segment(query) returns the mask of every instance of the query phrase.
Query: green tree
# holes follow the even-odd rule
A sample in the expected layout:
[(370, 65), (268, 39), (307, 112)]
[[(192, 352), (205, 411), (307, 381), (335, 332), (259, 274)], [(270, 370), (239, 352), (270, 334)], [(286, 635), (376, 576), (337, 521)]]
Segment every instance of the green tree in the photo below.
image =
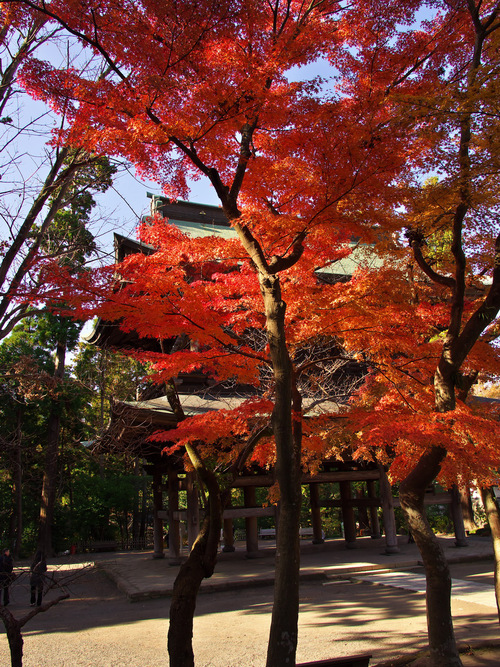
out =
[[(34, 510), (36, 503), (36, 480), (40, 465), (40, 457), (36, 447), (43, 438), (46, 424), (41, 415), (48, 410), (51, 393), (54, 388), (53, 375), (53, 361), (45, 349), (35, 338), (30, 319), (13, 329), (11, 336), (0, 344), (1, 393), (0, 412), (3, 426), (2, 433), (1, 463), (2, 469), (2, 493), (6, 500), (2, 505), (4, 509), (1, 523), (2, 527), (2, 539), (11, 545), (15, 556), (19, 555), (22, 545), (23, 529), (26, 528), (27, 534), (32, 533)], [(26, 502), (28, 518), (27, 522), (25, 508)]]
[[(95, 203), (91, 190), (105, 191), (110, 187), (115, 169), (106, 158), (101, 158), (86, 169), (81, 171), (69, 187), (75, 192), (66, 207), (61, 209), (55, 214), (53, 224), (41, 243), (41, 248), (47, 256), (56, 256), (58, 264), (66, 267), (73, 273), (79, 274), (83, 271), (86, 259), (92, 255), (95, 249), (94, 239), (87, 226)], [(64, 386), (66, 355), (68, 351), (73, 351), (77, 345), (82, 324), (62, 315), (53, 315), (49, 312), (39, 319), (39, 335), (42, 342), (54, 351), (55, 360), (54, 377), (57, 381), (59, 394), (52, 399), (47, 428), (46, 454), (41, 497), (38, 542), (38, 548), (46, 554), (53, 553), (52, 537), (51, 533), (54, 515), (61, 419), (64, 401)]]

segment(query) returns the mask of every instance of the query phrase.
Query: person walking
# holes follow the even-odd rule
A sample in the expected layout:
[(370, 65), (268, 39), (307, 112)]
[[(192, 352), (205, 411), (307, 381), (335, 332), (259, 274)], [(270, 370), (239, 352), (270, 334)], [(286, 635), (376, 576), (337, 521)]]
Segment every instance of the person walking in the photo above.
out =
[(35, 606), (35, 598), (36, 600), (36, 606), (41, 606), (43, 592), (44, 574), (47, 570), (46, 557), (42, 551), (37, 551), (33, 562), (30, 568), (31, 573), (30, 580), (30, 602), (31, 606)]
[(5, 548), (0, 558), (0, 597), (3, 591), (3, 606), (7, 606), (9, 603), (9, 587), (13, 577), (12, 573), (13, 571), (13, 562), (9, 548)]

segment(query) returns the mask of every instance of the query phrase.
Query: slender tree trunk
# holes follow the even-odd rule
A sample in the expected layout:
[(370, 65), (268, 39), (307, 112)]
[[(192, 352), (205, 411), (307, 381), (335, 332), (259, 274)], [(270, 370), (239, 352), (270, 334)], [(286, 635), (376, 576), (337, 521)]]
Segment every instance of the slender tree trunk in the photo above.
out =
[[(211, 577), (216, 564), (220, 533), (223, 521), (222, 517), (224, 505), (229, 501), (229, 492), (221, 493), (221, 488), (214, 473), (207, 468), (198, 451), (196, 444), (190, 442), (185, 448), (198, 477), (205, 486), (208, 493), (208, 501), (207, 510), (199, 533), (185, 563), (183, 563), (175, 580), (170, 610), (168, 637), (168, 648), (170, 667), (194, 667), (194, 656), (192, 644), (193, 622), (198, 592), (203, 579)], [(171, 407), (179, 423), (186, 418), (176, 390), (174, 382), (165, 382), (165, 391)]]
[[(282, 300), (279, 274), (293, 266), (300, 258), (304, 249), (305, 231), (300, 232), (293, 240), (290, 251), (286, 256), (267, 258), (265, 252), (248, 227), (240, 221), (241, 214), (237, 202), (249, 160), (253, 154), (252, 139), (259, 122), (259, 110), (254, 118), (247, 121), (241, 131), (241, 140), (238, 164), (230, 189), (224, 185), (217, 170), (205, 168), (196, 155), (195, 165), (205, 171), (211, 181), (227, 216), (249, 256), (257, 272), (266, 320), (267, 337), (275, 385), (274, 405), (271, 422), (276, 448), (275, 476), (278, 483), (280, 496), (280, 511), (276, 547), (276, 563), (274, 600), (266, 667), (289, 667), (295, 664), (298, 622), (300, 557), (299, 540), (301, 493), (301, 441), (300, 418), (292, 424), (292, 398), (293, 372), (285, 335), (285, 317), (286, 305)], [(271, 78), (265, 85), (271, 85)]]
[(38, 548), (46, 554), (50, 556), (53, 552), (52, 545), (52, 527), (56, 492), (60, 423), (60, 418), (56, 408), (49, 416), (47, 446), (43, 478), (39, 522), (39, 529)]
[(139, 507), (139, 496), (141, 481), (141, 469), (139, 457), (134, 458), (133, 470), (134, 476), (134, 496), (133, 503), (132, 526), (132, 542), (133, 548), (137, 548), (139, 533), (140, 505)]
[(4, 625), (8, 639), (11, 658), (11, 667), (22, 667), (23, 659), (23, 646), (24, 642), (22, 634), (22, 629), (26, 623), (39, 613), (44, 612), (69, 597), (69, 593), (65, 593), (39, 606), (18, 619), (5, 607), (0, 605), (0, 618)]
[(21, 547), (23, 528), (23, 505), (22, 486), (23, 480), (22, 457), (21, 442), (17, 442), (16, 455), (14, 474), (14, 491), (15, 521), (15, 528), (13, 544), (13, 554), (15, 559), (19, 557)]
[[(54, 398), (48, 422), (48, 432), (45, 465), (43, 477), (39, 523), (38, 549), (49, 555), (53, 554), (52, 539), (52, 526), (53, 522), (56, 492), (59, 448), (60, 424), (60, 404)], [(64, 341), (57, 344), (55, 377), (62, 380), (64, 374), (66, 347)]]
[[(276, 447), (275, 475), (279, 485), (280, 508), (276, 547), (276, 562), (274, 600), (267, 656), (267, 667), (282, 667), (294, 665), (298, 635), (299, 586), (300, 560), (299, 537), (301, 498), (301, 436), (299, 422), (292, 424), (292, 365), (289, 357), (285, 336), (285, 304), (281, 299), (279, 278), (274, 275), (261, 275), (260, 282), (265, 308), (267, 332), (275, 382), (275, 403), (272, 416), (272, 426)], [(294, 401), (300, 411), (300, 399), (294, 391)]]
[[(432, 667), (456, 667), (462, 664), (459, 655), (453, 628), (451, 609), (451, 577), (449, 567), (444, 554), (427, 520), (424, 504), (425, 490), (438, 475), (447, 450), (439, 446), (432, 446), (426, 453), (422, 455), (414, 469), (401, 484), (400, 489), (401, 505), (407, 516), (411, 531), (422, 557), (426, 574), (426, 599), (428, 634)], [(434, 378), (435, 406), (437, 412), (443, 413), (455, 409), (455, 394), (454, 377), (457, 370), (451, 359), (450, 344), (446, 341)]]
[[(195, 444), (190, 443), (186, 445), (186, 451), (197, 474), (199, 479), (205, 486), (208, 492), (208, 502), (207, 511), (197, 538), (194, 543), (187, 560), (181, 567), (174, 583), (174, 589), (171, 603), (168, 639), (168, 649), (171, 667), (194, 667), (194, 657), (192, 645), (193, 621), (197, 597), (202, 580), (212, 576), (216, 563), (221, 531), (223, 523), (223, 511), (230, 501), (231, 495), (231, 485), (222, 491), (215, 475), (204, 463)], [(268, 428), (264, 427), (250, 437), (231, 468), (233, 478), (240, 472), (260, 438), (265, 435), (270, 435)], [(174, 384), (171, 380), (165, 384), (165, 390), (170, 404), (179, 422), (185, 418)]]
[(0, 616), (3, 622), (6, 632), (9, 644), (11, 659), (11, 667), (22, 667), (23, 657), (23, 650), (22, 623), (18, 621), (8, 609), (4, 607), (0, 607)]
[[(108, 356), (109, 352), (101, 350), (101, 353), (99, 359), (99, 371), (100, 379), (99, 384), (100, 414), (99, 423), (100, 433), (104, 433), (105, 413), (106, 383), (106, 375)], [(105, 463), (103, 451), (100, 451), (99, 456), (99, 475), (103, 481), (105, 478)], [(113, 402), (113, 396), (110, 397), (111, 405)]]
[(129, 513), (125, 508), (122, 512), (122, 525), (120, 528), (122, 545), (128, 543), (129, 537), (128, 522), (129, 524)]
[(74, 514), (74, 500), (73, 489), (72, 468), (69, 460), (66, 469), (67, 480), (68, 488), (69, 512), (69, 525), (70, 533), (73, 539), (75, 529)]
[(198, 592), (203, 579), (212, 576), (216, 564), (220, 532), (222, 527), (223, 501), (218, 483), (210, 471), (206, 471), (213, 477), (209, 490), (208, 510), (203, 522), (200, 532), (190, 552), (187, 560), (183, 563), (175, 580), (173, 593), (170, 608), (170, 616), (168, 636), (168, 647), (170, 667), (194, 667), (194, 656), (192, 644), (193, 628), (193, 622)]
[(498, 616), (500, 622), (500, 514), (493, 490), (490, 486), (490, 488), (480, 488), (482, 501), (484, 506), (488, 523), (490, 527), (493, 544), (495, 564), (494, 571), (495, 594), (496, 598)]
[(12, 495), (13, 505), (13, 511), (11, 517), (11, 525), (10, 536), (13, 547), (12, 551), (15, 559), (18, 558), (21, 546), (23, 526), (23, 507), (22, 484), (23, 478), (22, 455), (22, 425), (23, 407), (19, 406), (17, 414), (17, 420), (16, 435), (14, 445), (14, 450), (12, 459), (13, 481)]
[(462, 664), (459, 656), (453, 629), (451, 610), (451, 577), (447, 561), (439, 543), (430, 526), (425, 513), (424, 498), (426, 489), (436, 477), (446, 453), (445, 448), (433, 447), (422, 456), (417, 465), (400, 485), (400, 494), (401, 506), (407, 517), (411, 532), (419, 549), (424, 565), (426, 576), (426, 600), (428, 633), (430, 654), (433, 667), (458, 667)]
[(146, 474), (143, 468), (142, 470), (141, 487), (141, 510), (140, 517), (139, 536), (141, 547), (142, 548), (146, 547), (145, 541), (147, 518), (147, 491)]

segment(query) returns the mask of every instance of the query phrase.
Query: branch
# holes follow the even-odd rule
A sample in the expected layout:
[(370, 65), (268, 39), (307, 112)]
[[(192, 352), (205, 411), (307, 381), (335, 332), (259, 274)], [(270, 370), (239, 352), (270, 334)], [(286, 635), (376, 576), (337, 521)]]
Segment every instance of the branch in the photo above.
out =
[[(471, 191), (472, 183), (470, 149), (472, 133), (472, 121), (473, 107), (470, 99), (465, 106), (464, 114), (460, 122), (460, 140), (458, 152), (459, 181), (458, 188), (458, 202), (453, 219), (451, 249), (455, 262), (455, 284), (447, 338), (450, 341), (456, 341), (460, 333), (462, 322), (465, 297), (465, 285), (466, 259), (463, 247), (463, 230), (464, 220), (471, 206)], [(472, 0), (468, 0), (468, 8), (474, 25), (476, 36), (471, 63), (468, 71), (467, 82), (467, 95), (474, 94), (477, 73), (481, 65), (481, 60), (484, 43), (486, 37), (484, 29), (479, 17), (479, 9)]]
[(414, 64), (410, 67), (389, 85), (386, 90), (385, 95), (387, 96), (391, 90), (395, 88), (409, 78), (433, 56), (437, 50), (437, 45), (433, 50), (421, 57), (416, 60)]
[(37, 217), (50, 197), (61, 183), (62, 178), (62, 174), (58, 175), (69, 152), (69, 148), (65, 147), (58, 154), (55, 161), (46, 178), (41, 191), (34, 202), (9, 249), (6, 253), (0, 267), (0, 286), (4, 282), (7, 274), (22, 245), (26, 240)]
[(61, 601), (70, 597), (69, 593), (65, 593), (50, 601), (46, 602), (40, 606), (33, 609), (27, 614), (19, 619), (19, 624), (21, 628), (32, 618), (38, 614), (46, 611), (57, 604)]
[(434, 271), (423, 256), (421, 249), (425, 242), (422, 234), (419, 230), (408, 229), (405, 234), (409, 241), (409, 245), (413, 251), (414, 257), (419, 267), (433, 282), (450, 288), (455, 290), (455, 279), (451, 277), (443, 276)]
[(242, 244), (257, 270), (261, 273), (266, 274), (270, 273), (268, 263), (261, 246), (246, 225), (241, 224), (236, 218), (232, 220), (234, 229), (235, 229)]
[(232, 204), (236, 204), (243, 182), (249, 160), (252, 154), (251, 147), (254, 132), (257, 126), (257, 115), (251, 123), (246, 123), (241, 130), (240, 155), (231, 187), (229, 191), (229, 198)]
[(269, 264), (269, 272), (274, 274), (286, 270), (296, 264), (302, 255), (304, 250), (304, 246), (303, 243), (306, 236), (306, 232), (302, 230), (297, 236), (293, 242), (292, 252), (288, 256), (282, 257), (274, 256)]
[(246, 462), (260, 440), (264, 437), (268, 437), (273, 435), (273, 431), (270, 424), (266, 424), (266, 425), (250, 436), (247, 442), (230, 469), (230, 474), (231, 472), (234, 479), (240, 471), (241, 472)]
[(71, 27), (65, 20), (48, 8), (47, 4), (43, 1), (41, 6), (36, 3), (29, 0), (18, 0), (23, 4), (51, 19), (55, 21), (71, 34), (97, 50), (105, 60), (111, 70), (124, 82), (128, 82), (128, 77), (123, 74), (116, 63), (101, 45), (97, 37), (97, 27), (95, 23), (95, 15), (92, 11), (92, 17), (94, 20), (95, 38), (90, 37), (84, 33)]
[(493, 276), (492, 283), (486, 297), (483, 302), (471, 316), (452, 346), (454, 364), (458, 369), (466, 358), (481, 334), (496, 318), (500, 310), (500, 233), (496, 239), (493, 262)]
[[(227, 206), (229, 189), (222, 181), (218, 172), (217, 169), (208, 167), (199, 157), (194, 147), (195, 146), (189, 147), (181, 140), (174, 136), (170, 136), (169, 139), (180, 151), (184, 153), (201, 172), (207, 176), (215, 189), (225, 211)], [(230, 219), (235, 216), (227, 215)], [(153, 112), (148, 111), (148, 115)]]
[(23, 304), (20, 306), (16, 307), (17, 314), (14, 316), (12, 311), (9, 311), (9, 314), (0, 321), (0, 340), (1, 340), (8, 336), (17, 324), (24, 319), (36, 315), (44, 315), (47, 311), (46, 307), (34, 309), (28, 304)]
[(38, 33), (45, 23), (47, 19), (43, 17), (34, 20), (32, 25), (29, 27), (28, 32), (23, 42), (7, 67), (4, 72), (0, 82), (0, 114), (3, 113), (6, 104), (11, 95), (12, 87), (16, 74), (22, 62), (28, 55)]
[(56, 196), (52, 199), (47, 213), (34, 240), (11, 280), (8, 289), (4, 290), (5, 295), (0, 302), (0, 318), (4, 317), (21, 283), (36, 255), (48, 229), (57, 214), (66, 204), (66, 194), (73, 181), (75, 176), (80, 169), (90, 164), (98, 158), (93, 158), (81, 161), (76, 159), (57, 176), (57, 174), (68, 154), (69, 149), (65, 146), (60, 152), (53, 167), (50, 172), (39, 195), (27, 215), (15, 239), (5, 256), (0, 268), (0, 286), (5, 280), (9, 269), (19, 253), (23, 244), (27, 239), (34, 225), (39, 214), (50, 198), (57, 192)]
[(296, 367), (296, 373), (297, 377), (300, 377), (301, 373), (311, 367), (316, 365), (320, 363), (324, 363), (339, 360), (343, 360), (352, 363), (353, 359), (347, 356), (343, 355), (329, 355), (331, 356), (320, 357), (316, 359), (309, 360), (301, 364)]

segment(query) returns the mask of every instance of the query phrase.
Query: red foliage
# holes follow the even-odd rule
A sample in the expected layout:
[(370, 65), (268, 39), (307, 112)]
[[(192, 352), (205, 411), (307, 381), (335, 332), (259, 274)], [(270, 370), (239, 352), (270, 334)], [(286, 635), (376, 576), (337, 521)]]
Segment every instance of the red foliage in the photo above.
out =
[[(140, 239), (157, 249), (156, 254), (130, 256), (122, 264), (76, 278), (48, 266), (46, 296), (71, 304), (78, 316), (98, 315), (142, 336), (164, 339), (187, 333), (193, 347), (168, 356), (143, 353), (157, 381), (200, 368), (219, 381), (231, 379), (263, 390), (271, 360), (263, 334), (262, 270), (279, 266), (282, 298), (287, 305), (285, 326), (288, 346), (300, 374), (300, 350), (315, 340), (334, 339), (347, 355), (370, 364), (373, 372), (346, 424), (334, 414), (304, 420), (304, 464), (312, 468), (322, 455), (340, 455), (348, 433), (358, 441), (353, 456), (393, 460), (392, 474), (400, 479), (425, 449), (439, 443), (450, 451), (441, 474), (487, 477), (498, 464), (489, 419), (462, 405), (447, 414), (434, 412), (432, 377), (443, 349), (442, 338), (449, 324), (449, 294), (408, 271), (409, 254), (400, 246), (403, 226), (423, 228), (430, 243), (450, 230), (442, 221), (456, 200), (454, 150), (443, 115), (455, 109), (450, 82), (459, 80), (469, 61), (474, 27), (465, 6), (442, 2), (441, 11), (417, 28), (411, 27), (424, 2), (342, 3), (186, 1), (182, 3), (102, 1), (96, 11), (77, 0), (53, 0), (48, 8), (101, 58), (107, 77), (72, 69), (56, 71), (47, 63), (31, 61), (23, 73), (25, 87), (67, 114), (72, 125), (65, 139), (101, 153), (120, 153), (130, 159), (141, 173), (156, 178), (170, 197), (187, 196), (187, 179), (202, 173), (210, 179), (235, 230), (235, 239), (191, 238), (157, 217), (140, 225)], [(235, 411), (188, 420), (164, 438), (205, 440), (210, 452), (250, 432), (248, 415)], [(369, 271), (363, 261), (349, 282), (321, 284), (315, 271), (352, 257), (354, 241), (382, 258), (385, 266)], [(335, 81), (324, 95), (319, 80), (297, 83), (287, 79), (291, 69), (324, 58), (332, 64)], [(460, 370), (481, 369), (498, 372), (498, 349), (480, 341), (468, 354)], [(476, 240), (473, 267), (477, 272), (485, 270), (484, 240), (493, 231), (489, 215), (478, 213), (481, 224), (468, 223), (470, 238)], [(497, 191), (486, 178), (486, 161), (478, 188), (477, 210), (495, 210)], [(439, 169), (447, 174), (441, 187), (422, 189), (420, 175)], [(483, 297), (478, 290), (463, 306), (464, 323)], [(271, 444), (266, 443), (254, 454), (261, 464), (273, 458)], [(474, 145), (478, 158), (487, 127)], [(489, 50), (488, 65), (495, 65), (497, 56)], [(117, 290), (115, 271), (123, 281)], [(471, 273), (471, 285), (480, 285)]]

